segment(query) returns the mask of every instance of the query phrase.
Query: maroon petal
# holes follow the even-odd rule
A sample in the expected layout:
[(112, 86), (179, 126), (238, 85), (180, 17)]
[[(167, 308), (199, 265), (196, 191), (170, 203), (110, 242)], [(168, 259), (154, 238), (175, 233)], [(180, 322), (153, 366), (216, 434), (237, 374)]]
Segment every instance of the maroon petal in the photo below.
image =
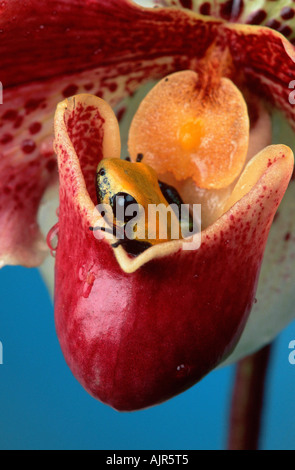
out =
[(268, 27), (278, 31), (290, 40), (294, 45), (295, 31), (295, 8), (292, 3), (281, 0), (246, 1), (242, 0), (221, 0), (217, 1), (211, 0), (207, 1), (201, 0), (155, 0), (158, 5), (166, 6), (175, 6), (192, 10), (202, 15), (207, 15), (230, 22), (254, 25), (260, 25)]
[[(1, 205), (0, 210), (1, 233), (0, 238), (0, 264), (39, 265), (45, 254), (45, 246), (36, 222), (36, 215), (44, 191), (56, 176), (55, 156), (52, 148), (53, 136), (53, 116), (57, 103), (67, 97), (79, 92), (89, 92), (105, 98), (112, 106), (134, 92), (142, 82), (164, 76), (171, 71), (189, 67), (193, 57), (201, 58), (212, 43), (216, 34), (212, 32), (218, 22), (212, 21), (207, 24), (189, 17), (183, 12), (173, 12), (169, 10), (145, 10), (126, 0), (96, 0), (91, 2), (77, 1), (62, 0), (49, 2), (28, 0), (24, 2), (13, 0), (0, 4), (0, 30), (1, 80), (4, 90), (4, 103), (0, 108), (0, 151), (2, 176), (0, 186)], [(181, 33), (179, 37), (174, 34), (176, 30)]]
[(143, 9), (127, 0), (95, 0), (87, 2), (80, 0), (39, 1), (29, 0), (22, 2), (12, 0), (0, 2), (0, 31), (1, 79), (4, 89), (4, 103), (0, 108), (0, 148), (2, 177), (0, 185), (1, 207), (0, 263), (20, 263), (30, 266), (39, 264), (44, 255), (44, 246), (36, 222), (36, 216), (42, 196), (56, 175), (54, 154), (52, 150), (53, 114), (57, 103), (64, 98), (82, 92), (88, 92), (105, 98), (111, 105), (115, 105), (123, 97), (131, 94), (143, 83), (151, 79), (157, 79), (177, 70), (188, 69), (201, 70), (211, 57), (207, 54), (217, 46), (217, 58), (229, 49), (233, 59), (234, 68), (228, 55), (225, 60), (216, 61), (224, 65), (223, 75), (233, 78), (239, 85), (254, 88), (286, 113), (292, 122), (294, 118), (294, 110), (288, 99), (290, 91), (288, 85), (295, 72), (291, 46), (279, 34), (267, 29), (260, 28), (256, 29), (228, 26), (217, 19), (200, 17), (185, 10), (167, 9)]
[[(135, 410), (156, 404), (181, 392), (198, 381), (229, 354), (239, 339), (254, 300), (256, 286), (268, 232), (275, 212), (288, 185), (293, 167), (293, 154), (286, 146), (271, 146), (256, 157), (246, 169), (232, 196), (232, 206), (218, 221), (203, 232), (201, 247), (196, 250), (186, 250), (183, 241), (173, 241), (150, 248), (136, 258), (131, 259), (121, 247), (113, 250), (106, 239), (97, 240), (89, 229), (94, 222), (94, 182), (88, 177), (101, 157), (110, 155), (109, 140), (109, 124), (114, 130), (114, 121), (110, 110), (99, 100), (81, 95), (61, 103), (57, 110), (55, 126), (61, 185), (60, 194), (59, 237), (56, 259), (55, 316), (58, 336), (67, 362), (76, 377), (93, 396), (119, 410)], [(117, 133), (112, 131), (115, 138), (117, 148)]]

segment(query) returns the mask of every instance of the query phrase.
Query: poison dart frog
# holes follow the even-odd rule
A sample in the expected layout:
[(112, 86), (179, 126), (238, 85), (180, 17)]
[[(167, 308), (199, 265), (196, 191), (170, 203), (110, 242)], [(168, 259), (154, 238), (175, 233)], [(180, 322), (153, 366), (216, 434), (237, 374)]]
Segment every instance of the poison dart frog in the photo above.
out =
[[(141, 162), (143, 155), (139, 154), (136, 162), (132, 163), (129, 158), (125, 159), (109, 158), (101, 160), (97, 168), (96, 177), (96, 191), (99, 210), (107, 226), (102, 227), (90, 227), (91, 230), (101, 230), (112, 234), (116, 240), (111, 246), (116, 249), (120, 245), (131, 255), (135, 256), (152, 246), (176, 238), (180, 238), (180, 220), (182, 200), (176, 189), (171, 186), (159, 181), (156, 172), (149, 166)], [(163, 218), (154, 213), (151, 217), (151, 208), (161, 205), (165, 208), (171, 206), (170, 210), (166, 211)], [(177, 226), (177, 234), (172, 237), (172, 223), (174, 231)], [(173, 207), (177, 207), (177, 211), (172, 211)], [(159, 236), (164, 233), (164, 238)]]

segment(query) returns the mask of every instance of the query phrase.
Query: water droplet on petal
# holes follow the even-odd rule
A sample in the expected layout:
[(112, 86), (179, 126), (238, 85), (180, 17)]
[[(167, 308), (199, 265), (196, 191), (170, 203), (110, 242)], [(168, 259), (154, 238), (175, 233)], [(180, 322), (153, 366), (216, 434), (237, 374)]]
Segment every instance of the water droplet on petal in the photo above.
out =
[(91, 271), (93, 264), (91, 265), (81, 265), (78, 271), (78, 277), (81, 282), (83, 282), (83, 288), (82, 293), (83, 297), (88, 298), (92, 289), (94, 282), (96, 278), (95, 274)]
[(52, 227), (48, 233), (46, 240), (48, 246), (51, 252), (51, 254), (54, 258), (55, 257), (55, 253), (57, 249), (58, 242), (59, 224), (59, 222)]
[(96, 277), (95, 277), (94, 273), (90, 272), (88, 272), (86, 280), (83, 287), (83, 297), (88, 298), (90, 294)]
[(82, 265), (79, 269), (78, 273), (78, 277), (80, 281), (84, 281), (86, 277), (86, 269), (84, 265)]
[(24, 154), (30, 154), (34, 152), (36, 148), (36, 144), (33, 140), (29, 139), (25, 139), (22, 143), (21, 147)]
[(181, 364), (177, 366), (176, 371), (176, 377), (180, 379), (188, 376), (190, 371), (190, 367), (188, 365), (184, 364)]

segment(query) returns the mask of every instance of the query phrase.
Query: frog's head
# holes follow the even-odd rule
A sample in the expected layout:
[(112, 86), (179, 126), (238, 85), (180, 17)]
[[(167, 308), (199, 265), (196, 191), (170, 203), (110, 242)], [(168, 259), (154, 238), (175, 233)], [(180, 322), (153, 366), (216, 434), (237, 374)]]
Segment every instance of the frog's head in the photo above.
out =
[(156, 172), (149, 166), (141, 162), (137, 162), (133, 163), (127, 160), (115, 158), (102, 159), (98, 166), (96, 177), (97, 198), (99, 203), (103, 203), (113, 205), (118, 195), (122, 193), (126, 196), (126, 202), (130, 199), (133, 203), (142, 205), (146, 210), (149, 203), (159, 204), (161, 203), (168, 204), (161, 191)]
[[(96, 176), (96, 191), (98, 204), (102, 205), (104, 214), (102, 214), (108, 226), (104, 231), (111, 231), (115, 236), (115, 231), (121, 235), (120, 240), (111, 245), (115, 248), (121, 244), (130, 254), (139, 254), (150, 246), (167, 240), (171, 240), (171, 222), (176, 220), (176, 216), (171, 211), (171, 218), (161, 219), (161, 217), (154, 219), (157, 225), (155, 234), (155, 238), (150, 236), (148, 221), (148, 217), (151, 212), (151, 208), (159, 207), (166, 208), (172, 203), (165, 191), (168, 185), (163, 185), (158, 179), (156, 172), (148, 165), (142, 162), (142, 156), (139, 155), (136, 162), (115, 158), (106, 158), (101, 161), (98, 166)], [(160, 225), (167, 222), (167, 226), (164, 230), (168, 237), (164, 240), (160, 236)], [(133, 220), (133, 225), (126, 225)], [(179, 227), (178, 218), (177, 223)]]

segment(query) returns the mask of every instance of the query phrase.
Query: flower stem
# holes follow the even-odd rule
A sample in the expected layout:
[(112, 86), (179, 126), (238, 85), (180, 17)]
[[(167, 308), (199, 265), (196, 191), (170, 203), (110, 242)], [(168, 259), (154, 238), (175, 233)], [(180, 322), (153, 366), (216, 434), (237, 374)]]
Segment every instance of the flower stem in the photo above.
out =
[(239, 361), (236, 367), (236, 373), (232, 397), (230, 414), (228, 444), (228, 450), (257, 450), (259, 445), (259, 438), (262, 418), (265, 384), (271, 349), (271, 345), (267, 345), (259, 351)]

